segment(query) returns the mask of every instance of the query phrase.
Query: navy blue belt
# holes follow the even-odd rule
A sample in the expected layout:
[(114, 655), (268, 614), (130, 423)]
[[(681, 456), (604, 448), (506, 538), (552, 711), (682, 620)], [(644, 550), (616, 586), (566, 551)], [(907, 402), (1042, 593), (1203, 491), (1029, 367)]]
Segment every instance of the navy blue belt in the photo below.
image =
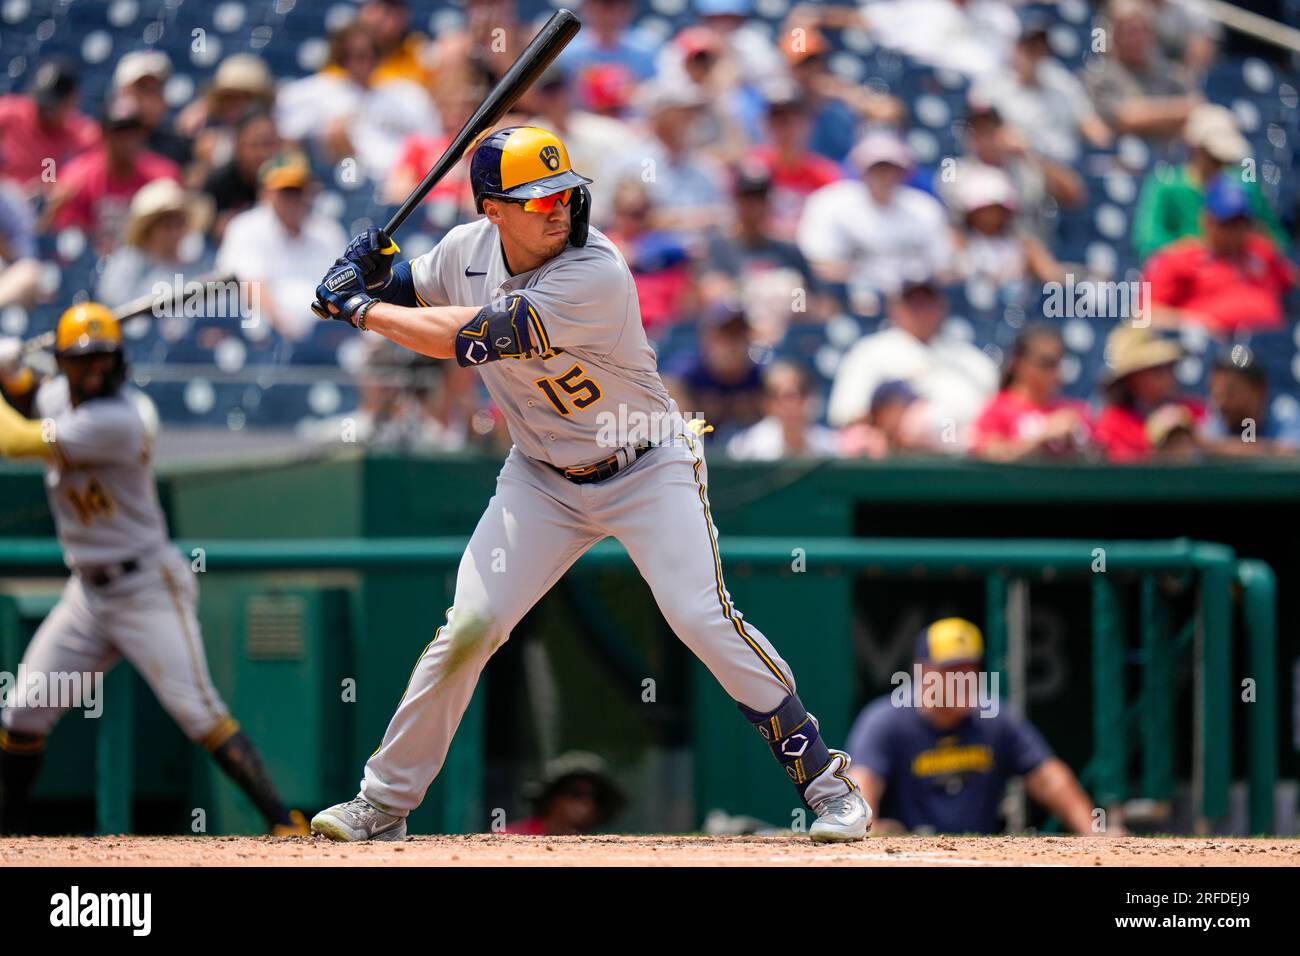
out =
[(554, 465), (550, 466), (568, 481), (577, 484), (597, 483), (612, 477), (630, 465), (655, 446), (649, 444), (637, 445), (627, 456), (616, 453), (608, 458), (592, 464), (563, 468)]

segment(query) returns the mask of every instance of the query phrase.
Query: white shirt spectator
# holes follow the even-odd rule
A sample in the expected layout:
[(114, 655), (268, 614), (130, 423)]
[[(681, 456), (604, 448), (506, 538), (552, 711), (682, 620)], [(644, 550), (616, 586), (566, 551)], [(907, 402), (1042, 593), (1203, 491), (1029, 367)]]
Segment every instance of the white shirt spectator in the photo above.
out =
[(898, 50), (930, 66), (955, 70), (973, 77), (995, 72), (1007, 62), (1010, 49), (1020, 31), (1020, 24), (1012, 6), (1000, 0), (968, 0), (963, 4), (950, 0), (877, 0), (861, 5), (872, 35), (882, 46)]
[(233, 273), (243, 282), (261, 282), (263, 294), (272, 301), (260, 303), (264, 312), (269, 308), (278, 331), (290, 338), (303, 338), (318, 319), (310, 309), (322, 277), (346, 246), (348, 239), (340, 223), (323, 216), (309, 213), (298, 236), (292, 236), (270, 207), (261, 204), (233, 217), (226, 228), (214, 267), (219, 271)]
[(952, 426), (952, 440), (944, 441), (942, 448), (951, 445), (954, 453), (962, 451), (967, 445), (969, 426), (996, 390), (998, 382), (998, 369), (992, 360), (978, 348), (942, 329), (926, 343), (901, 329), (892, 327), (862, 338), (845, 354), (836, 373), (829, 401), (828, 422), (835, 427), (844, 427), (867, 416), (875, 389), (886, 380), (904, 380), (931, 406), (936, 426), (942, 431)]
[(804, 206), (797, 232), (797, 245), (810, 263), (841, 263), (847, 265), (853, 282), (863, 282), (888, 295), (896, 291), (904, 273), (946, 274), (951, 268), (953, 252), (944, 208), (933, 196), (911, 187), (899, 186), (886, 206), (877, 203), (861, 180), (842, 180), (812, 192)]
[(340, 117), (348, 120), (348, 136), (364, 174), (373, 180), (382, 181), (390, 171), (406, 138), (411, 135), (438, 136), (442, 133), (441, 121), (427, 92), (413, 82), (396, 80), (372, 87), (361, 86), (347, 76), (330, 73), (319, 73), (286, 84), (277, 96), (275, 114), (277, 127), (284, 139), (301, 142), (323, 135)]
[(1067, 165), (1077, 163), (1080, 153), (1079, 122), (1094, 112), (1082, 83), (1059, 63), (1048, 61), (1040, 63), (1037, 69), (1037, 86), (1022, 85), (1016, 76), (1008, 72), (986, 77), (974, 86), (971, 96), (995, 107), (1005, 122), (1016, 128), (1025, 138), (1032, 149), (1053, 161)]
[[(795, 456), (786, 447), (782, 425), (777, 418), (769, 416), (733, 436), (726, 446), (727, 455), (738, 460), (772, 461)], [(797, 453), (799, 457), (832, 458), (840, 455), (838, 434), (833, 430), (817, 424), (808, 424), (805, 435), (806, 447)]]

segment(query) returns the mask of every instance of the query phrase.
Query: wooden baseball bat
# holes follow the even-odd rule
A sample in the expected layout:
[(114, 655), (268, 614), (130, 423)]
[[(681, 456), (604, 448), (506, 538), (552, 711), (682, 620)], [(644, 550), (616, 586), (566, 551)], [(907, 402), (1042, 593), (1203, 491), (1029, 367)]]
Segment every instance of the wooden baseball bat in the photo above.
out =
[[(480, 136), (498, 123), (581, 29), (580, 21), (573, 12), (563, 8), (556, 11), (523, 51), (465, 124), (421, 181), (393, 214), (383, 229), (390, 240), (410, 215), (423, 201), (428, 194), (477, 143)], [(330, 318), (319, 302), (313, 302), (312, 311), (321, 318)]]
[[(180, 295), (161, 302), (157, 296), (151, 293), (129, 301), (112, 310), (114, 317), (120, 322), (147, 315), (153, 315), (159, 308), (169, 312), (174, 308), (183, 307), (186, 300), (192, 295), (204, 295), (209, 285), (222, 285), (238, 281), (236, 276), (229, 273), (204, 275), (194, 281), (202, 287), (202, 291), (196, 291), (182, 287)], [(21, 351), (23, 355), (53, 347), (56, 343), (56, 330), (51, 330), (24, 341)]]

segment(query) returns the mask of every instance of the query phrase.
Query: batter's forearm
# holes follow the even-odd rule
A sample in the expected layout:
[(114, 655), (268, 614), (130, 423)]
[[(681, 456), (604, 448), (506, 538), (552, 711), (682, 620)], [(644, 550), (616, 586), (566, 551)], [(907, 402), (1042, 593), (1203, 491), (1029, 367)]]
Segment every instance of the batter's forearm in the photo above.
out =
[(399, 345), (429, 357), (440, 359), (453, 358), (454, 345), (458, 331), (479, 313), (479, 308), (456, 306), (411, 308), (380, 302), (369, 309), (365, 317), (366, 327)]

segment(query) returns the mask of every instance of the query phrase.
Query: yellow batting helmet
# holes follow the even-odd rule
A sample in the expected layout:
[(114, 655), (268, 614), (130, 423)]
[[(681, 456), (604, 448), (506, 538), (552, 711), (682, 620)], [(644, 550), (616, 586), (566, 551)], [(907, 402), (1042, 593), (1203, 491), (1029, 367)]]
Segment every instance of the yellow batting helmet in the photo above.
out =
[(72, 356), (120, 352), (122, 348), (122, 334), (120, 324), (107, 307), (99, 303), (87, 302), (70, 307), (60, 316), (56, 333), (56, 354), (60, 356)]
[(476, 148), (471, 163), (470, 178), (477, 209), (482, 212), (482, 199), (486, 197), (523, 200), (543, 197), (588, 184), (593, 181), (573, 172), (565, 145), (553, 132), (536, 127), (521, 126), (504, 128), (489, 135)]

